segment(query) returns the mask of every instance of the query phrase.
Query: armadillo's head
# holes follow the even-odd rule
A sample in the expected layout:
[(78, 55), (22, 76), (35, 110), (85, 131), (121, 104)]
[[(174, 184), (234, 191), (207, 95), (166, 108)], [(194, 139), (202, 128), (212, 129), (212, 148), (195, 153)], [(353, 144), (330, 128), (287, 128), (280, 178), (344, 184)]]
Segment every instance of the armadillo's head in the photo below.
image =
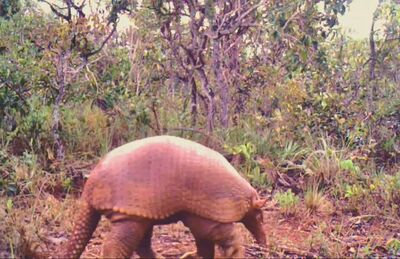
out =
[(264, 220), (262, 208), (265, 204), (266, 203), (266, 199), (261, 199), (257, 197), (252, 200), (252, 207), (246, 215), (242, 220), (242, 222), (245, 226), (251, 233), (258, 243), (262, 246), (266, 246), (266, 235), (264, 230), (263, 227)]

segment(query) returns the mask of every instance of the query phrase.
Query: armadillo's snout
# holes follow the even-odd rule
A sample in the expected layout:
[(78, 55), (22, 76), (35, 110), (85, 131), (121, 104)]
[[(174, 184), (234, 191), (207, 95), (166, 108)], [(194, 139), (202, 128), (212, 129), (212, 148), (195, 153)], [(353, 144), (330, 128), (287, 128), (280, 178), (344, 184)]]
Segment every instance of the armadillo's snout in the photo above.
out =
[(261, 209), (255, 209), (251, 211), (243, 218), (242, 222), (244, 225), (249, 231), (253, 236), (258, 243), (262, 246), (266, 246), (266, 234), (263, 227), (263, 213)]
[(267, 246), (266, 241), (267, 241), (266, 239), (266, 235), (264, 230), (262, 228), (257, 238), (256, 239), (257, 242), (260, 246), (265, 247)]

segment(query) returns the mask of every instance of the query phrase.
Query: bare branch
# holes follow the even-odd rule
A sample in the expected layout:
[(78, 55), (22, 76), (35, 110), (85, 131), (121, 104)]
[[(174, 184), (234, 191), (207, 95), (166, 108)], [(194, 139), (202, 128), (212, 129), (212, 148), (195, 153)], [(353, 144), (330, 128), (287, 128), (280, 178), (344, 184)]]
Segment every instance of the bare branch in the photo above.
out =
[[(39, 2), (43, 2), (49, 5), (49, 6), (53, 13), (57, 15), (59, 17), (69, 22), (71, 22), (71, 12), (70, 8), (63, 8), (49, 2), (45, 0), (39, 0)], [(64, 14), (60, 11), (58, 10), (62, 10), (64, 9), (68, 9), (68, 14), (66, 15)], [(67, 0), (67, 4), (68, 6), (68, 2)]]
[(79, 6), (74, 3), (74, 1), (71, 1), (71, 3), (72, 7), (76, 10), (80, 18), (84, 18), (85, 17), (85, 13), (83, 11), (84, 5), (85, 7), (86, 0), (84, 0)]
[(105, 45), (109, 40), (116, 30), (117, 28), (117, 23), (113, 23), (113, 27), (109, 34), (107, 36), (101, 44), (100, 47), (95, 50), (88, 53), (83, 53), (81, 56), (86, 59), (90, 58), (89, 57), (94, 55), (98, 53), (102, 50)]
[(243, 26), (243, 20), (252, 12), (256, 9), (262, 5), (260, 4), (256, 4), (258, 5), (255, 5), (251, 8), (242, 14), (241, 16), (236, 19), (238, 21), (233, 26), (228, 29), (221, 31), (217, 32), (220, 34), (225, 35), (233, 33), (233, 32), (241, 26)]
[(299, 8), (297, 8), (295, 12), (291, 15), (282, 28), (282, 31), (284, 31), (291, 21), (292, 22), (295, 18), (300, 12)]

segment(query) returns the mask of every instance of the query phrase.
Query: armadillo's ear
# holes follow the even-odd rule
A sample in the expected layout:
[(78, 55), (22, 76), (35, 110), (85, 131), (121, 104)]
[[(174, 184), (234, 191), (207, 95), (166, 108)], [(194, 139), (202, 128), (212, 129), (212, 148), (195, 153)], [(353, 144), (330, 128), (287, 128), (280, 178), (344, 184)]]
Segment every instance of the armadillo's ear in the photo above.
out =
[(259, 199), (254, 199), (253, 202), (253, 207), (258, 209), (262, 208), (265, 204), (267, 200), (268, 199), (264, 199), (258, 198)]

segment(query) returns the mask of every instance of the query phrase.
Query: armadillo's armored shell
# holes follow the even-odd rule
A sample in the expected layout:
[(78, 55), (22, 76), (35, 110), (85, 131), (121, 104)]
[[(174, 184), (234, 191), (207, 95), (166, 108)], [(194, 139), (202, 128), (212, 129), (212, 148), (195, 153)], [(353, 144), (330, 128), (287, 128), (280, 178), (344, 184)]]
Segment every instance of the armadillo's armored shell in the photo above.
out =
[(180, 211), (190, 212), (216, 221), (225, 222), (239, 221), (245, 215), (252, 205), (252, 200), (258, 198), (256, 191), (237, 172), (222, 155), (200, 144), (180, 138), (169, 136), (158, 136), (132, 142), (115, 149), (106, 156), (93, 171), (85, 187), (83, 196), (96, 210), (112, 210), (127, 214), (155, 219), (161, 219)]

